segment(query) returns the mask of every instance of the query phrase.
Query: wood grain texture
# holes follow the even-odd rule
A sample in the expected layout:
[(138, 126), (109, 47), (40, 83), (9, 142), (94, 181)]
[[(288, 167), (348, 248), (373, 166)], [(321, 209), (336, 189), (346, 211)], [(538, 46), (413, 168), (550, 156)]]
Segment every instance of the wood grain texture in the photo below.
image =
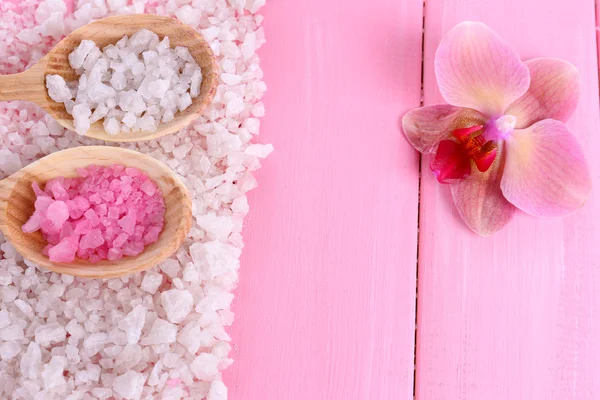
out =
[(416, 396), (417, 400), (516, 400), (583, 400), (600, 398), (600, 300), (598, 264), (600, 257), (600, 200), (596, 192), (600, 181), (600, 164), (594, 154), (600, 146), (600, 135), (594, 1), (493, 0), (427, 0), (425, 15), (425, 104), (441, 102), (433, 71), (434, 52), (443, 34), (462, 20), (479, 20), (489, 25), (526, 59), (542, 56), (553, 56), (569, 60), (581, 70), (584, 88), (578, 109), (568, 125), (579, 137), (586, 150), (595, 186), (591, 198), (579, 213), (563, 220), (537, 219), (521, 214), (506, 228), (491, 238), (480, 238), (471, 233), (460, 220), (452, 204), (448, 187), (437, 184), (427, 167), (428, 159), (423, 160), (419, 256)]
[(112, 135), (106, 133), (103, 126), (103, 120), (98, 121), (92, 125), (86, 134), (88, 137), (111, 142), (129, 142), (149, 140), (180, 131), (201, 115), (202, 111), (211, 103), (215, 95), (219, 77), (218, 67), (212, 50), (201, 34), (191, 27), (182, 23), (175, 19), (163, 16), (138, 14), (107, 17), (86, 25), (75, 30), (62, 40), (35, 65), (22, 73), (4, 76), (0, 76), (0, 101), (11, 100), (25, 100), (33, 102), (45, 110), (58, 122), (67, 129), (74, 130), (73, 118), (66, 110), (64, 104), (53, 101), (48, 95), (45, 84), (46, 75), (60, 75), (68, 82), (78, 80), (78, 76), (69, 64), (68, 55), (84, 40), (93, 40), (100, 49), (116, 42), (126, 35), (130, 36), (143, 28), (151, 30), (161, 38), (168, 36), (172, 47), (185, 46), (201, 68), (203, 78), (199, 96), (193, 99), (191, 106), (181, 112), (177, 112), (174, 119), (167, 123), (161, 123), (155, 132), (142, 131)]
[[(47, 156), (29, 165), (0, 182), (0, 229), (20, 254), (29, 260), (43, 267), (56, 272), (91, 278), (103, 278), (121, 276), (153, 267), (173, 254), (182, 244), (191, 226), (192, 210), (191, 198), (187, 189), (168, 166), (151, 157), (135, 151), (107, 146), (84, 146), (60, 151)], [(34, 180), (42, 187), (47, 181), (59, 177), (77, 177), (77, 169), (93, 165), (105, 166), (119, 164), (140, 169), (146, 173), (156, 184), (163, 194), (165, 201), (165, 224), (157, 242), (147, 246), (140, 255), (133, 257), (125, 257), (117, 262), (107, 260), (92, 264), (86, 260), (77, 259), (72, 263), (54, 263), (41, 253), (47, 243), (39, 231), (31, 234), (23, 233), (21, 227), (33, 213), (35, 197), (32, 187)]]
[(412, 400), (417, 216), (418, 156), (399, 134), (399, 116), (420, 103), (422, 2), (411, 0), (381, 0), (344, 2), (282, 0), (269, 2), (264, 10), (267, 44), (261, 52), (261, 63), (269, 89), (265, 100), (267, 112), (261, 131), (261, 141), (274, 144), (275, 150), (259, 173), (260, 189), (251, 194), (251, 212), (244, 235), (245, 245), (235, 305), (236, 319), (232, 329), (235, 363), (224, 375), (231, 400)]

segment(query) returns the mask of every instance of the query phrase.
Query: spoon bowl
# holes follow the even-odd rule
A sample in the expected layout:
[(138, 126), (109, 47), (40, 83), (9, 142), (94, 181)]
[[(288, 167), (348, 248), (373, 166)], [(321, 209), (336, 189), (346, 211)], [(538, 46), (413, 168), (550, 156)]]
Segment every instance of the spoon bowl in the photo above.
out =
[(155, 132), (144, 131), (109, 135), (104, 129), (102, 120), (92, 124), (85, 136), (92, 138), (113, 142), (128, 142), (149, 140), (173, 133), (185, 127), (200, 115), (203, 110), (212, 103), (218, 83), (218, 69), (212, 49), (199, 32), (175, 19), (161, 16), (144, 14), (108, 17), (91, 23), (77, 29), (62, 40), (34, 66), (19, 74), (0, 76), (0, 101), (17, 100), (25, 100), (33, 102), (50, 114), (55, 120), (67, 129), (75, 130), (73, 118), (66, 110), (64, 104), (53, 101), (48, 95), (45, 83), (45, 76), (54, 74), (62, 76), (67, 82), (78, 81), (79, 77), (69, 64), (68, 55), (85, 39), (94, 41), (100, 49), (110, 44), (114, 44), (125, 35), (130, 36), (142, 29), (147, 29), (157, 34), (161, 38), (168, 35), (172, 47), (179, 46), (186, 47), (201, 69), (203, 77), (199, 96), (193, 99), (191, 106), (181, 112), (176, 113), (174, 119), (167, 123), (160, 123)]
[[(153, 158), (132, 150), (105, 146), (84, 146), (65, 150), (51, 154), (31, 164), (5, 179), (0, 181), (0, 229), (8, 240), (24, 258), (55, 272), (90, 278), (105, 278), (122, 276), (150, 268), (166, 259), (180, 247), (191, 226), (192, 210), (190, 194), (186, 188), (168, 166)], [(76, 258), (72, 263), (53, 263), (41, 252), (47, 243), (39, 231), (29, 234), (23, 233), (21, 228), (33, 213), (36, 197), (31, 186), (34, 181), (43, 187), (46, 182), (57, 177), (77, 177), (76, 169), (93, 165), (106, 165), (121, 164), (127, 167), (135, 167), (146, 173), (156, 184), (161, 191), (165, 201), (165, 224), (158, 241), (145, 247), (142, 253), (134, 257), (125, 257), (117, 261), (106, 260), (96, 263)]]

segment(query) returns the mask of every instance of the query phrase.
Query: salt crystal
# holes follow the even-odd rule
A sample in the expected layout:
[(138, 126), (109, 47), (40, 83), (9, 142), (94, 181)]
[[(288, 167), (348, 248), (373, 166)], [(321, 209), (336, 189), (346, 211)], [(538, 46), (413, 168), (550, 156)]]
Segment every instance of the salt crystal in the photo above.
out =
[(88, 376), (91, 381), (98, 381), (100, 377), (101, 371), (101, 370), (100, 366), (92, 364), (88, 364), (87, 367)]
[(192, 100), (189, 93), (186, 92), (181, 95), (177, 101), (177, 106), (180, 112), (181, 111), (182, 111), (189, 107), (192, 103)]
[(235, 116), (241, 113), (244, 109), (244, 103), (243, 98), (239, 97), (237, 97), (227, 103), (226, 112), (227, 119)]
[(143, 388), (146, 378), (140, 373), (130, 370), (123, 374), (116, 377), (113, 382), (112, 386), (113, 392), (125, 399), (131, 400), (135, 399), (139, 399), (141, 397)]
[(144, 306), (138, 305), (118, 324), (119, 328), (123, 330), (127, 335), (128, 343), (133, 344), (138, 342), (145, 322), (147, 310)]
[(150, 95), (160, 99), (161, 98), (165, 95), (170, 86), (170, 84), (168, 80), (164, 79), (158, 79), (156, 80), (151, 82), (148, 86), (148, 91)]
[(39, 326), (35, 331), (35, 341), (45, 347), (49, 346), (51, 343), (55, 343), (64, 341), (66, 337), (66, 330), (62, 325), (57, 322), (53, 322), (45, 325)]
[(205, 39), (207, 42), (211, 42), (215, 39), (216, 39), (219, 33), (219, 28), (216, 26), (212, 26), (206, 29), (203, 29), (200, 31), (203, 35)]
[(14, 301), (14, 300), (18, 295), (18, 289), (17, 289), (13, 286), (9, 286), (1, 288), (0, 289), (1, 297), (1, 301), (4, 303), (10, 303)]
[(200, 93), (201, 88), (202, 76), (201, 70), (200, 68), (196, 68), (193, 73), (191, 77), (190, 88), (190, 94), (192, 98), (196, 98)]
[(0, 270), (0, 285), (5, 286), (7, 286), (11, 284), (12, 282), (12, 276), (9, 272), (8, 270)]
[(157, 127), (156, 119), (152, 116), (147, 114), (143, 116), (138, 120), (138, 121), (140, 129), (144, 131), (152, 132), (156, 131)]
[(78, 240), (77, 236), (68, 236), (63, 239), (56, 245), (49, 249), (48, 254), (50, 260), (54, 262), (68, 263), (74, 261), (75, 256), (78, 246)]
[(90, 127), (90, 122), (89, 117), (91, 116), (91, 112), (90, 107), (86, 104), (78, 104), (73, 107), (72, 114), (74, 118), (75, 124), (75, 130), (78, 134), (83, 135), (87, 132)]
[(91, 231), (84, 235), (81, 239), (79, 244), (80, 248), (85, 249), (94, 249), (105, 243), (100, 229), (92, 229)]
[(197, 321), (192, 321), (185, 326), (177, 335), (177, 342), (184, 346), (190, 354), (196, 354), (200, 347), (202, 339), (202, 336), (200, 335), (201, 329), (201, 324)]
[(93, 41), (87, 40), (82, 40), (81, 42), (69, 56), (68, 58), (71, 66), (74, 70), (82, 67), (86, 57), (92, 49), (96, 47), (96, 45)]
[(129, 112), (127, 113), (126, 113), (122, 120), (122, 122), (130, 128), (134, 126), (137, 120), (134, 113), (133, 112)]
[(256, 156), (260, 158), (266, 158), (273, 150), (273, 146), (270, 144), (265, 145), (257, 144), (252, 144), (246, 148), (245, 153), (249, 155)]
[(233, 212), (244, 214), (244, 215), (248, 213), (249, 209), (248, 201), (246, 196), (242, 196), (237, 198), (232, 202), (231, 208)]
[(182, 22), (186, 24), (193, 25), (197, 24), (200, 22), (202, 15), (202, 10), (197, 8), (193, 8), (186, 4), (180, 8), (175, 12), (175, 16)]
[(131, 71), (134, 76), (143, 74), (146, 68), (143, 62), (136, 61), (131, 68)]
[(127, 82), (125, 75), (122, 71), (117, 71), (112, 74), (110, 81), (110, 82), (113, 88), (118, 91), (125, 89)]
[(21, 347), (17, 341), (8, 341), (0, 345), (0, 358), (5, 361), (7, 361), (13, 358), (21, 352)]
[(176, 278), (178, 275), (181, 269), (180, 264), (177, 260), (172, 259), (168, 259), (159, 264), (159, 268), (166, 274), (171, 278)]
[(174, 289), (161, 293), (161, 303), (167, 315), (167, 319), (171, 322), (176, 324), (182, 322), (189, 313), (191, 312), (194, 300), (190, 292), (183, 290), (178, 290)]
[(142, 338), (141, 343), (143, 345), (154, 345), (168, 343), (172, 343), (176, 341), (177, 330), (178, 330), (177, 326), (164, 320), (157, 318), (152, 325), (150, 332), (146, 336)]
[(45, 389), (49, 390), (66, 383), (65, 379), (63, 375), (63, 371), (67, 364), (66, 358), (61, 356), (53, 356), (48, 364), (44, 365), (42, 373), (43, 384)]
[(158, 38), (155, 33), (145, 29), (142, 29), (133, 34), (129, 40), (127, 44), (134, 52), (139, 53), (146, 47), (148, 47), (149, 43), (155, 38)]
[(103, 102), (96, 107), (90, 118), (90, 123), (92, 124), (99, 120), (103, 118), (108, 114), (109, 109)]
[[(0, 329), (4, 328), (10, 325), (12, 321), (11, 317), (8, 311), (4, 309), (3, 309), (1, 310), (0, 311)], [(5, 289), (2, 290), (6, 290), (6, 287)]]
[(155, 293), (162, 282), (162, 275), (158, 273), (154, 272), (147, 272), (144, 276), (141, 285), (141, 289), (151, 294)]
[(181, 400), (184, 395), (184, 389), (180, 386), (169, 386), (164, 389), (163, 389), (162, 393), (161, 400)]
[(207, 395), (206, 400), (227, 400), (228, 393), (227, 388), (223, 382), (219, 380), (216, 380), (211, 382), (208, 394)]
[(22, 29), (16, 36), (18, 39), (28, 44), (34, 44), (40, 42), (40, 36), (38, 33), (31, 29)]
[(20, 360), (20, 369), (21, 375), (27, 379), (37, 379), (39, 376), (42, 368), (41, 359), (41, 353), (39, 345), (35, 342), (30, 342), (25, 353), (23, 355)]
[(162, 122), (166, 123), (171, 121), (174, 119), (174, 115), (173, 110), (172, 110), (168, 108), (164, 111), (164, 113), (162, 117)]
[[(96, 398), (102, 400), (107, 399), (113, 396), (113, 392), (111, 388), (96, 387), (91, 390), (91, 394)], [(112, 0), (108, 0), (109, 5), (111, 1)]]
[(100, 350), (108, 341), (107, 333), (102, 332), (94, 333), (89, 336), (84, 340), (83, 345), (84, 349), (90, 350), (94, 353)]
[(84, 338), (85, 334), (85, 329), (78, 324), (76, 320), (71, 320), (65, 327), (70, 336), (76, 339), (80, 339)]
[(24, 329), (16, 325), (11, 325), (4, 328), (0, 329), (0, 340), (8, 341), (15, 340), (20, 340), (24, 338), (23, 330)]
[(10, 175), (16, 172), (22, 168), (22, 163), (18, 154), (10, 154), (5, 158), (0, 161), (0, 168), (6, 175)]
[(46, 86), (48, 90), (48, 94), (54, 101), (59, 102), (64, 102), (72, 98), (72, 94), (67, 85), (65, 80), (59, 75), (46, 75)]
[(212, 354), (208, 353), (202, 353), (195, 358), (190, 365), (190, 369), (198, 379), (203, 380), (209, 380), (214, 379), (218, 372), (218, 365), (220, 361), (217, 357)]
[(119, 121), (115, 118), (110, 118), (106, 120), (105, 120), (103, 125), (106, 132), (111, 135), (115, 135), (119, 133), (121, 129)]
[(242, 76), (234, 74), (228, 73), (223, 73), (222, 75), (221, 73), (221, 78), (225, 84), (230, 85), (235, 85), (239, 84), (242, 80)]
[(29, 304), (24, 301), (20, 299), (15, 299), (14, 303), (21, 312), (31, 320), (35, 319), (35, 315), (33, 312), (33, 308)]
[(127, 344), (123, 349), (118, 355), (115, 360), (115, 365), (114, 367), (117, 373), (122, 373), (128, 370), (132, 369), (141, 361), (143, 356), (141, 348), (138, 344)]
[(215, 241), (204, 243), (194, 243), (190, 248), (190, 252), (195, 263), (199, 265), (204, 275), (209, 279), (213, 279), (217, 276), (230, 271), (237, 270), (239, 262), (238, 259), (240, 250), (228, 244), (215, 240)]

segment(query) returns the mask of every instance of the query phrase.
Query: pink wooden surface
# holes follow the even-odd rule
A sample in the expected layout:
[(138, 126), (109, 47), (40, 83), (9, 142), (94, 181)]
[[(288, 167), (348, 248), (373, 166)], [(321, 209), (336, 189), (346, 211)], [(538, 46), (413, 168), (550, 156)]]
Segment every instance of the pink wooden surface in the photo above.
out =
[(481, 20), (493, 28), (526, 59), (541, 56), (556, 56), (574, 63), (581, 71), (585, 88), (576, 113), (569, 125), (579, 136), (587, 150), (595, 186), (591, 198), (578, 214), (563, 220), (540, 220), (520, 215), (505, 229), (490, 239), (478, 238), (466, 229), (451, 206), (449, 190), (437, 184), (431, 173), (424, 173), (421, 187), (416, 392), (417, 400), (494, 400), (498, 399), (569, 400), (600, 399), (600, 275), (598, 271), (600, 256), (600, 200), (597, 193), (600, 182), (600, 164), (595, 154), (600, 147), (600, 135), (594, 1), (502, 0), (427, 0), (425, 14), (425, 104), (440, 102), (432, 66), (435, 50), (443, 34), (458, 22), (465, 20)]
[(418, 156), (399, 134), (398, 120), (405, 111), (420, 104), (422, 2), (413, 0), (381, 0), (345, 2), (314, 0), (280, 0), (267, 3), (264, 23), (268, 42), (261, 53), (268, 89), (266, 100), (267, 115), (262, 122), (261, 141), (273, 143), (276, 149), (259, 174), (260, 187), (251, 196), (251, 212), (245, 234), (246, 245), (242, 258), (241, 280), (235, 303), (236, 320), (231, 330), (235, 347), (234, 364), (224, 376), (233, 400), (409, 400), (413, 394), (415, 284), (417, 221)]

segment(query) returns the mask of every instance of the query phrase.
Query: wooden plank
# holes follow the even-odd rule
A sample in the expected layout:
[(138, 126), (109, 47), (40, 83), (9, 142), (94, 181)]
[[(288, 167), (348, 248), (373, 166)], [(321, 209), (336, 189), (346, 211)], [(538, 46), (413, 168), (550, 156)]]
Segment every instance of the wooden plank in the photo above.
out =
[[(428, 160), (423, 161), (419, 270), (416, 392), (418, 400), (573, 399), (600, 399), (600, 276), (597, 269), (600, 256), (600, 200), (595, 189), (589, 201), (577, 215), (561, 220), (542, 220), (520, 215), (506, 228), (491, 238), (480, 238), (469, 232), (453, 208), (448, 187), (439, 186), (426, 167)], [(560, 57), (574, 63), (581, 71), (584, 89), (576, 114), (568, 124), (584, 144), (591, 166), (595, 187), (600, 184), (600, 164), (594, 152), (600, 148), (600, 135), (594, 1), (494, 0), (427, 0), (425, 15), (425, 104), (441, 102), (433, 71), (434, 52), (443, 34), (462, 20), (481, 20), (497, 32), (526, 59), (542, 56)]]
[(245, 234), (246, 245), (242, 258), (241, 279), (235, 304), (236, 320), (232, 329), (235, 363), (224, 376), (233, 400), (319, 400), (409, 400), (413, 394), (413, 372), (415, 289), (418, 191), (418, 158), (398, 131), (399, 116), (420, 103), (422, 1), (400, 0), (345, 1), (343, 8), (337, 0), (281, 0), (268, 3), (264, 11), (267, 42), (261, 53), (267, 83), (266, 110), (260, 140), (276, 147), (259, 174), (260, 188), (251, 195), (251, 212)]

